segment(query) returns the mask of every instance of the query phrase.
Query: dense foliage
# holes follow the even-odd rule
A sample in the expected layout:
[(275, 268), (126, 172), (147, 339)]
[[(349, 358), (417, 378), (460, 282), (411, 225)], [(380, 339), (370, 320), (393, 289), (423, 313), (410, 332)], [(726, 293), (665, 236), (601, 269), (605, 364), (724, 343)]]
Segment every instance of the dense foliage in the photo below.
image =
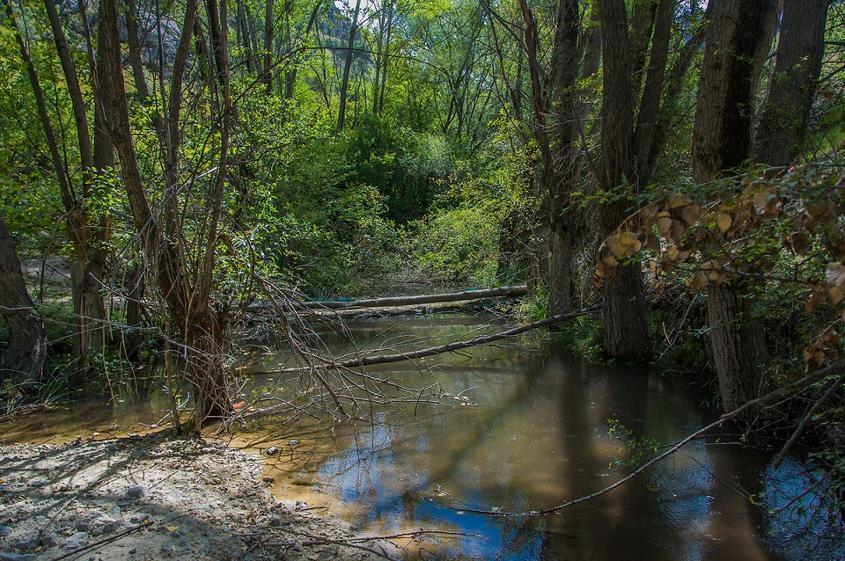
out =
[[(47, 341), (47, 367), (36, 365), (31, 376), (1, 376), (9, 395), (48, 378), (116, 380), (112, 366), (154, 357), (173, 375), (184, 362), (204, 417), (232, 413), (226, 374), (233, 329), (254, 304), (270, 301), (282, 317), (285, 299), (376, 293), (406, 280), (474, 287), (527, 283), (532, 293), (516, 310), (527, 319), (601, 304), (601, 319), (582, 319), (568, 328), (573, 346), (594, 358), (658, 362), (670, 371), (708, 372), (720, 390), (701, 396), (730, 410), (819, 369), (823, 374), (781, 411), (784, 433), (808, 431), (825, 443), (840, 442), (845, 275), (843, 155), (843, 36), (845, 9), (841, 1), (761, 2), (759, 11), (733, 12), (740, 3), (714, 0), (498, 0), (343, 0), (225, 0), (136, 3), (110, 0), (89, 3), (6, 0), (0, 36), (0, 215), (29, 274), (13, 291), (40, 326), (26, 338)], [(830, 444), (819, 458), (840, 471), (843, 460)], [(13, 349), (16, 318), (6, 315), (4, 335)], [(58, 256), (69, 264), (50, 273), (44, 259)]]

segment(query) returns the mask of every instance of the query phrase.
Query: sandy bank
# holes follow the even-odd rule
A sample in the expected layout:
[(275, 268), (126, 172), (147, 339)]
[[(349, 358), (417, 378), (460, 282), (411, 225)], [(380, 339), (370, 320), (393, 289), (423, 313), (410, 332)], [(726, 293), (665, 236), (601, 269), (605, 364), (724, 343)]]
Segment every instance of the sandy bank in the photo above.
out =
[(187, 440), (169, 440), (153, 435), (96, 442), (72, 442), (59, 446), (37, 445), (0, 446), (0, 561), (79, 559), (99, 561), (179, 559), (184, 560), (300, 560), (319, 561), (331, 559), (369, 560), (386, 556), (398, 558), (397, 550), (387, 542), (336, 543), (355, 536), (342, 522), (312, 514), (304, 505), (273, 498), (261, 478), (261, 459), (217, 444)]

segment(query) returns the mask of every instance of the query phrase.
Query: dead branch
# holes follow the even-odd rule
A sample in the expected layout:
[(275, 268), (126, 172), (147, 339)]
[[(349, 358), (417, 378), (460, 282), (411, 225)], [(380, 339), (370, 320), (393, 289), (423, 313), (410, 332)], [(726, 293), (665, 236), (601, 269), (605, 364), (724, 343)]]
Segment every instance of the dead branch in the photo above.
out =
[[(521, 285), (477, 290), (468, 290), (459, 292), (436, 294), (376, 298), (348, 301), (300, 302), (298, 307), (314, 310), (338, 310), (411, 306), (425, 304), (468, 301), (489, 298), (522, 296), (528, 294), (527, 285)], [(250, 311), (256, 311), (267, 307), (267, 303), (259, 303), (250, 307)]]
[[(466, 341), (459, 341), (437, 346), (402, 353), (378, 355), (367, 355), (344, 361), (332, 361), (326, 360), (321, 366), (326, 369), (344, 369), (411, 360), (439, 354), (455, 352), (467, 348), (491, 343), (500, 340), (510, 338), (528, 331), (557, 324), (592, 313), (599, 308), (595, 306), (571, 313), (558, 315), (501, 332), (477, 337)], [(261, 372), (271, 374), (303, 371), (304, 367), (293, 367)]]

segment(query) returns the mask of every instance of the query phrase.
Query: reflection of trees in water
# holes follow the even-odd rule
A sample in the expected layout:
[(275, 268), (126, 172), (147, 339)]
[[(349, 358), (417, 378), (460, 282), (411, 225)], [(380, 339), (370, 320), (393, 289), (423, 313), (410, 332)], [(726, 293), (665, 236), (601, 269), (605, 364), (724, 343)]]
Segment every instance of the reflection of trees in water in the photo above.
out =
[[(314, 444), (305, 442), (294, 451), (303, 461), (298, 468), (321, 472), (320, 479), (334, 489), (332, 493), (354, 506), (359, 525), (394, 530), (416, 523), (428, 528), (452, 528), (486, 537), (481, 541), (469, 538), (444, 543), (443, 553), (505, 559), (628, 559), (670, 560), (740, 559), (754, 561), (773, 558), (759, 537), (764, 522), (746, 495), (758, 493), (757, 481), (767, 459), (748, 456), (735, 447), (694, 444), (651, 469), (644, 477), (554, 517), (499, 519), (455, 511), (462, 506), (523, 510), (588, 493), (606, 485), (608, 472), (615, 478), (619, 470), (608, 468), (618, 450), (605, 436), (607, 418), (616, 417), (639, 438), (647, 436), (663, 443), (673, 442), (702, 423), (696, 408), (677, 392), (665, 392), (644, 374), (606, 365), (571, 367), (572, 361), (552, 353), (539, 362), (514, 364), (514, 374), (490, 372), (449, 364), (426, 373), (446, 387), (474, 389), (475, 399), (491, 407), (445, 409), (425, 406), (413, 417), (407, 408), (393, 407), (378, 412), (372, 422), (335, 427), (336, 432), (314, 435)], [(438, 483), (452, 496), (431, 500), (423, 495)], [(519, 441), (511, 441), (511, 433), (518, 433)], [(784, 548), (775, 543), (774, 552)]]
[(829, 476), (811, 465), (806, 465), (787, 457), (778, 467), (767, 466), (763, 475), (762, 496), (764, 509), (765, 539), (771, 548), (791, 558), (799, 558), (815, 561), (840, 560), (845, 558), (845, 524), (840, 504), (829, 490), (830, 485)]

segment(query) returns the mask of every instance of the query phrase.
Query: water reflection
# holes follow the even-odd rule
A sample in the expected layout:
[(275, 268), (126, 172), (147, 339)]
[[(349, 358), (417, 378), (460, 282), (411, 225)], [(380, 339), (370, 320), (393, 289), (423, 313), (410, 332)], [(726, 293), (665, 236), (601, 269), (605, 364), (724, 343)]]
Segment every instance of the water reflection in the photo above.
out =
[[(708, 417), (685, 392), (664, 383), (656, 372), (587, 363), (550, 349), (560, 348), (552, 340), (523, 338), (499, 347), (476, 348), (467, 354), (437, 357), (422, 368), (404, 363), (371, 368), (371, 372), (409, 386), (438, 383), (448, 394), (469, 396), (471, 405), (453, 399), (440, 404), (404, 404), (376, 410), (371, 421), (338, 424), (305, 420), (295, 425), (267, 417), (238, 436), (237, 444), (253, 450), (276, 446), (283, 452), (266, 460), (268, 473), (277, 479), (273, 490), (282, 498), (307, 500), (311, 507), (325, 507), (368, 533), (389, 534), (422, 528), (458, 531), (467, 536), (408, 546), (410, 557), (535, 560), (650, 561), (696, 561), (845, 560), (841, 513), (822, 501), (826, 483), (823, 474), (791, 458), (774, 470), (767, 456), (750, 449), (697, 440), (634, 481), (556, 516), (540, 518), (493, 518), (461, 510), (473, 507), (520, 511), (551, 506), (602, 488), (628, 472), (615, 461), (627, 457), (623, 444), (607, 436), (608, 418), (618, 419), (634, 436), (671, 444), (702, 425)], [(30, 417), (0, 427), (3, 441), (34, 440), (59, 433), (59, 440), (92, 431), (127, 432), (158, 421), (170, 406), (160, 383), (151, 383), (139, 398), (112, 405), (103, 400)], [(354, 340), (371, 348), (394, 347), (410, 348), (436, 340), (463, 339), (497, 327), (472, 316), (428, 316), (390, 320), (363, 320), (349, 324)], [(254, 395), (268, 388), (290, 398), (296, 387), (291, 379), (267, 376), (254, 378), (244, 390)], [(335, 354), (352, 351), (352, 345), (326, 331), (325, 338)], [(261, 358), (263, 364), (282, 365), (291, 358), (283, 354)]]
[[(616, 418), (638, 436), (670, 444), (700, 426), (705, 420), (693, 400), (677, 389), (665, 386), (653, 372), (587, 364), (561, 353), (530, 353), (512, 348), (474, 351), (472, 359), (440, 357), (426, 380), (436, 382), (453, 395), (467, 390), (476, 407), (418, 407), (415, 417), (409, 408), (395, 407), (380, 412), (371, 423), (334, 427), (332, 438), (310, 446), (303, 440), (310, 453), (281, 459), (275, 468), (286, 479), (310, 484), (332, 508), (369, 533), (388, 534), (421, 528), (459, 531), (476, 537), (442, 540), (435, 554), (441, 558), (538, 560), (545, 559), (626, 560), (711, 560), (838, 559), (844, 550), (841, 541), (823, 554), (784, 547), (769, 538), (778, 525), (754, 505), (768, 458), (752, 450), (697, 441), (638, 480), (557, 516), (539, 519), (493, 518), (460, 510), (473, 507), (519, 511), (553, 505), (603, 487), (627, 472), (613, 461), (626, 455), (623, 445), (607, 436), (607, 418)], [(463, 338), (465, 326), (454, 318), (442, 323), (429, 317), (400, 324), (414, 337)], [(383, 322), (374, 320), (352, 325), (355, 337), (377, 346)], [(385, 366), (378, 372), (400, 383), (419, 383), (420, 372)], [(277, 490), (284, 498), (292, 489), (283, 484)]]

